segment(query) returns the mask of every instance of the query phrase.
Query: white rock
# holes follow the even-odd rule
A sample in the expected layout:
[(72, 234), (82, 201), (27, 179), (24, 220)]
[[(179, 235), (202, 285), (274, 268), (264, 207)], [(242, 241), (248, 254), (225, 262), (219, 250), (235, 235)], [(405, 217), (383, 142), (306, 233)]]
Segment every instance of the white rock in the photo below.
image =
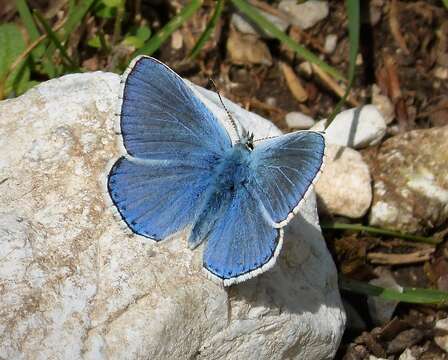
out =
[(448, 318), (444, 318), (436, 321), (436, 323), (434, 327), (435, 330), (439, 330), (443, 331), (448, 332)]
[[(305, 203), (302, 213), (288, 228), (283, 250), (276, 266), (270, 271), (252, 280), (226, 290), (205, 278), (202, 271), (202, 250), (189, 251), (184, 233), (162, 243), (144, 242), (140, 236), (131, 235), (113, 215), (103, 191), (105, 174), (120, 153), (114, 128), (114, 114), (120, 84), (118, 75), (97, 72), (70, 75), (44, 83), (16, 99), (0, 102), (0, 141), (1, 145), (0, 190), (0, 355), (7, 359), (192, 359), (320, 359), (333, 357), (343, 332), (345, 317), (340, 301), (335, 268), (320, 232), (313, 194)], [(279, 133), (275, 125), (232, 104), (229, 109), (260, 137)], [(207, 103), (222, 120), (226, 116), (215, 94), (199, 88), (194, 90), (208, 97)]]
[(448, 69), (447, 67), (437, 66), (434, 71), (434, 76), (437, 78), (441, 80), (447, 80), (448, 78)]
[(397, 359), (400, 360), (417, 360), (417, 359), (413, 354), (411, 349), (410, 348), (406, 348), (403, 353), (401, 353), (399, 358)]
[(412, 354), (412, 350), (408, 348), (404, 350), (404, 351), (400, 356), (398, 360), (417, 360), (417, 358)]
[(330, 34), (326, 36), (324, 44), (324, 51), (326, 54), (330, 54), (333, 53), (336, 48), (338, 38), (336, 34)]
[(386, 124), (388, 125), (394, 121), (395, 117), (395, 113), (394, 106), (390, 99), (385, 95), (382, 94), (380, 88), (376, 84), (372, 84), (372, 105), (376, 106), (377, 110), (382, 114)]
[[(448, 335), (439, 335), (434, 338), (434, 340), (438, 346), (446, 352), (448, 352)], [(440, 319), (436, 321), (434, 328), (436, 330), (447, 333), (448, 331), (448, 318), (443, 318), (445, 319)]]
[(315, 123), (314, 119), (309, 116), (304, 114), (300, 112), (290, 112), (285, 116), (285, 120), (289, 128), (298, 129), (308, 129), (312, 127)]
[(446, 336), (435, 336), (434, 339), (435, 343), (443, 350), (447, 353), (448, 353), (448, 335), (444, 335)]
[(370, 206), (372, 199), (371, 178), (368, 166), (364, 161), (360, 153), (355, 150), (337, 145), (332, 144), (328, 144), (327, 153), (326, 164), (319, 180), (317, 181), (315, 189), (321, 204), (323, 210), (336, 215), (340, 215), (352, 218), (359, 218), (365, 215)]
[(299, 27), (304, 30), (312, 27), (318, 22), (323, 19), (327, 17), (329, 13), (329, 7), (327, 2), (325, 1), (309, 0), (305, 2), (300, 4), (295, 0), (282, 0), (279, 5), (279, 9), (291, 16), (291, 22)]
[[(368, 309), (369, 307), (369, 313), (375, 325), (379, 326), (385, 324), (391, 319), (394, 312), (399, 302), (394, 300), (386, 300), (379, 297), (373, 296), (369, 296), (367, 299)], [(399, 292), (403, 292), (403, 288), (398, 284), (390, 273), (384, 273), (379, 277), (368, 282), (373, 285), (395, 290)]]
[[(346, 110), (338, 114), (334, 119), (330, 126), (325, 130), (326, 138), (329, 143), (350, 147), (356, 149), (362, 148), (379, 143), (385, 134), (386, 130), (386, 124), (384, 119), (374, 105), (366, 105), (362, 107)], [(311, 130), (323, 131), (327, 120), (325, 119), (318, 122)]]
[[(244, 16), (238, 13), (233, 13), (231, 18), (231, 22), (239, 32), (247, 34), (259, 35), (266, 38), (274, 38), (271, 34), (259, 28), (246, 19)], [(278, 28), (284, 33), (290, 24), (286, 19), (278, 17), (270, 13), (264, 12), (266, 11), (259, 10), (263, 17), (264, 17), (272, 23)]]

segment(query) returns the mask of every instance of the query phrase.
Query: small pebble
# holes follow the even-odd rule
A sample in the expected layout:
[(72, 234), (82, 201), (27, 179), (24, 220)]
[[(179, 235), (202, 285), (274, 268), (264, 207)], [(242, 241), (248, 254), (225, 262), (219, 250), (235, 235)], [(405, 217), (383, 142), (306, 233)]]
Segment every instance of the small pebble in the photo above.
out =
[(296, 67), (299, 74), (306, 78), (310, 78), (312, 76), (313, 72), (313, 70), (310, 62), (306, 61), (301, 63)]
[[(326, 130), (326, 140), (331, 143), (358, 149), (377, 144), (381, 141), (386, 132), (386, 124), (384, 119), (375, 106), (371, 105), (364, 106), (343, 111), (336, 116), (331, 124)], [(326, 120), (321, 120), (314, 126), (312, 130), (320, 131), (324, 131)]]
[(330, 34), (326, 36), (324, 46), (324, 51), (326, 54), (330, 54), (333, 53), (336, 48), (338, 38), (336, 34)]
[(393, 122), (395, 118), (395, 111), (394, 106), (388, 96), (382, 94), (380, 89), (375, 83), (372, 87), (372, 105), (376, 106), (378, 110), (382, 115), (387, 125)]
[(315, 190), (319, 199), (319, 204), (321, 211), (334, 215), (339, 215), (351, 218), (360, 218), (364, 216), (370, 207), (372, 197), (371, 178), (368, 166), (358, 151), (352, 149), (329, 143), (326, 150), (326, 164), (320, 177), (315, 186)]
[(434, 76), (439, 79), (444, 80), (448, 79), (448, 68), (440, 66), (437, 66), (434, 71)]
[(291, 16), (290, 22), (304, 30), (312, 27), (316, 24), (321, 20), (327, 17), (329, 13), (329, 7), (327, 2), (325, 1), (310, 0), (300, 4), (298, 4), (297, 0), (282, 0), (279, 5), (279, 9)]
[(434, 327), (434, 329), (448, 332), (448, 318), (444, 318), (437, 321)]
[[(255, 25), (250, 22), (242, 15), (238, 13), (234, 13), (231, 18), (231, 22), (235, 27), (238, 31), (244, 34), (248, 34), (257, 35), (266, 38), (274, 38), (271, 34), (259, 28)], [(262, 16), (268, 20), (272, 23), (284, 33), (290, 24), (287, 20), (278, 17), (272, 14), (259, 10)]]
[(299, 112), (291, 112), (286, 115), (285, 120), (289, 128), (298, 129), (302, 130), (311, 128), (315, 123), (314, 119), (311, 118), (311, 117)]
[(272, 65), (272, 57), (266, 44), (255, 35), (247, 34), (241, 34), (235, 30), (230, 32), (226, 45), (228, 54), (231, 62), (235, 64), (255, 64)]

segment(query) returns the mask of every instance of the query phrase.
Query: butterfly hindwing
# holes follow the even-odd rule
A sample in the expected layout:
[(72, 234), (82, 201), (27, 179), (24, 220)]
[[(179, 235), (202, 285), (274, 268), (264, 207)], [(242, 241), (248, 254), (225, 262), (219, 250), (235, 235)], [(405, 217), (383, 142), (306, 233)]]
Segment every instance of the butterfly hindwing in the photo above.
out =
[(257, 201), (245, 187), (240, 187), (233, 193), (230, 201), (223, 204), (226, 208), (222, 216), (215, 223), (213, 229), (209, 234), (204, 254), (204, 267), (214, 277), (222, 280), (225, 286), (242, 281), (266, 270), (274, 263), (277, 254), (281, 247), (282, 229), (273, 228), (262, 215)]
[(208, 170), (193, 168), (191, 166), (166, 162), (162, 164), (155, 162), (143, 165), (136, 159), (122, 157), (115, 164), (110, 172), (108, 182), (109, 192), (114, 203), (123, 219), (134, 232), (158, 241), (180, 230), (194, 221), (203, 198), (204, 193), (210, 185), (210, 174)]

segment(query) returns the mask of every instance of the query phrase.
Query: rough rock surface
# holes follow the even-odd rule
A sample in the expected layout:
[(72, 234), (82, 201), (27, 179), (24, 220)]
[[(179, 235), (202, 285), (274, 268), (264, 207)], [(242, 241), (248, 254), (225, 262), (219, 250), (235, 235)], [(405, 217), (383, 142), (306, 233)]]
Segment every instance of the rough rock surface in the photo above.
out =
[[(271, 271), (239, 285), (225, 289), (207, 279), (201, 269), (201, 250), (189, 251), (184, 233), (157, 244), (130, 234), (114, 216), (104, 193), (104, 176), (119, 154), (114, 127), (114, 115), (119, 86), (119, 77), (108, 72), (70, 75), (44, 83), (19, 98), (0, 102), (0, 290), (0, 357), (7, 359), (192, 359), (331, 359), (342, 336), (345, 317), (339, 298), (335, 268), (320, 232), (313, 193), (306, 201), (301, 215), (288, 226), (283, 249), (275, 267)], [(233, 105), (230, 109), (260, 136), (274, 134), (279, 131), (270, 123)], [(215, 109), (220, 119), (226, 118), (216, 96), (203, 89), (196, 89), (209, 97), (208, 106)]]
[(320, 206), (323, 210), (335, 215), (340, 215), (352, 218), (358, 218), (364, 216), (369, 208), (372, 200), (372, 196), (371, 179), (369, 169), (359, 152), (355, 150), (330, 143), (327, 146), (327, 153), (326, 164), (321, 177), (317, 182), (315, 187), (318, 197)]
[(436, 228), (445, 223), (448, 219), (448, 126), (423, 130), (416, 130), (388, 139), (381, 145), (376, 162), (371, 165), (374, 186), (373, 203), (370, 215), (370, 224), (410, 233), (421, 233)]

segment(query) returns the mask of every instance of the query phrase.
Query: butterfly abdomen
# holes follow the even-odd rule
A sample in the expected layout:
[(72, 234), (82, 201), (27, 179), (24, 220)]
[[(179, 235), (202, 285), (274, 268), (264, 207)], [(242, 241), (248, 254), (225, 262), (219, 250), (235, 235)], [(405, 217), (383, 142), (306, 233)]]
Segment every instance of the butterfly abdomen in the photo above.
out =
[(199, 245), (207, 236), (213, 227), (217, 219), (222, 216), (222, 212), (226, 210), (230, 204), (237, 190), (242, 188), (248, 181), (250, 174), (249, 162), (250, 158), (250, 151), (242, 146), (237, 145), (227, 152), (225, 156), (219, 161), (214, 170), (210, 190), (205, 196), (205, 201), (201, 211), (193, 227), (189, 240), (189, 246), (193, 248)]

